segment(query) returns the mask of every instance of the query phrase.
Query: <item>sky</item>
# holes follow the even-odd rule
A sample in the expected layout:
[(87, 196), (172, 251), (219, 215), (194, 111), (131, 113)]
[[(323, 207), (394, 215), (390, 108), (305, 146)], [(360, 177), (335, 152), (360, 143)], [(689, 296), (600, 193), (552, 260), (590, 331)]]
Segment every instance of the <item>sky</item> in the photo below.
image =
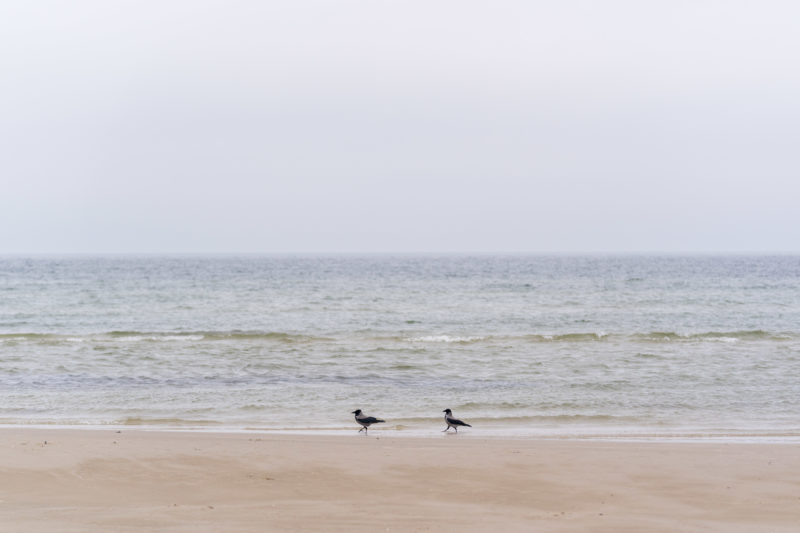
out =
[(705, 252), (799, 252), (800, 240), (800, 3), (794, 1), (678, 0), (583, 1), (199, 0), (6, 0), (0, 4), (0, 254), (79, 253)]

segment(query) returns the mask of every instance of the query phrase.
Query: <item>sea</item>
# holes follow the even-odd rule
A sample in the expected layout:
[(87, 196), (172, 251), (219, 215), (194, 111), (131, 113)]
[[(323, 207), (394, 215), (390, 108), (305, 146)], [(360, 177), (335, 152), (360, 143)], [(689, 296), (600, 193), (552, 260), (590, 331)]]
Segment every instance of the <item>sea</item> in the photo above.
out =
[(370, 435), (444, 437), (443, 408), (472, 425), (459, 431), (459, 437), (800, 441), (800, 256), (790, 255), (338, 255), (0, 256), (0, 426), (26, 426), (358, 434), (351, 412), (358, 409), (387, 421), (370, 429)]

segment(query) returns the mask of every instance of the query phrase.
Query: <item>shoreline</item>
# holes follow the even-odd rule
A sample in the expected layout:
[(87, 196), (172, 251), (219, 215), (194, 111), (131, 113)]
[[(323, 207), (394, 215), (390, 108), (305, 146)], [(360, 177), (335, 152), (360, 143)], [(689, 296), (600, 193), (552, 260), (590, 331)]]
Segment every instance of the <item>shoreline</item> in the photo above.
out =
[[(507, 428), (495, 427), (464, 430), (458, 435), (466, 439), (541, 441), (691, 443), (704, 443), (800, 444), (800, 431), (791, 429), (725, 429), (711, 430), (695, 428), (677, 428), (660, 431), (649, 428), (633, 429), (618, 427), (611, 430), (600, 428), (574, 428), (570, 431), (553, 431), (525, 428)], [(76, 431), (128, 431), (211, 434), (236, 434), (333, 437), (346, 437), (358, 433), (358, 427), (284, 428), (206, 424), (202, 425), (120, 424), (20, 424), (6, 423), (0, 425), (0, 432), (9, 430)], [(370, 436), (409, 439), (436, 439), (445, 438), (453, 432), (444, 433), (436, 426), (425, 428), (394, 427), (381, 425), (370, 429)]]
[(640, 442), (488, 438), (464, 433), (439, 439), (403, 437), (376, 432), (364, 435), (307, 435), (119, 429), (41, 429), (0, 427), (0, 522), (13, 531), (49, 532), (164, 531), (192, 532), (231, 531), (485, 531), (493, 527), (508, 531), (734, 531), (796, 531), (800, 526), (800, 445), (784, 443)]

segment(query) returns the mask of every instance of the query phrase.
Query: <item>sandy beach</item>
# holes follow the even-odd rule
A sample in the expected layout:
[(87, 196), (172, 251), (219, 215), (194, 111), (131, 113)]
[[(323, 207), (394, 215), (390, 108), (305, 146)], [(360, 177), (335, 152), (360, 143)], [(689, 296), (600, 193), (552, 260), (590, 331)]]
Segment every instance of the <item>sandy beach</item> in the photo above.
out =
[(469, 433), (438, 438), (400, 438), (375, 432), (369, 436), (268, 435), (253, 433), (219, 433), (9, 428), (0, 430), (0, 528), (3, 532), (224, 531), (633, 531), (800, 531), (800, 444), (693, 443), (486, 439)]

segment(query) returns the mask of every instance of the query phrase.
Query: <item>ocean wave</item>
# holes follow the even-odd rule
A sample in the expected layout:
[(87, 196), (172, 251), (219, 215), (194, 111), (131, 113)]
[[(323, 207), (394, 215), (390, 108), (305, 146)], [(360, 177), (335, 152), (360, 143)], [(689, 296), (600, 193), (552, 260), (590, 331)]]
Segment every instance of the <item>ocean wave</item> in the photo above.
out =
[(390, 370), (397, 370), (401, 371), (414, 370), (423, 370), (424, 368), (423, 366), (404, 363), (398, 363), (390, 366)]
[(778, 332), (770, 332), (762, 330), (743, 330), (741, 331), (713, 331), (690, 333), (666, 332), (656, 331), (644, 333), (635, 333), (631, 334), (596, 332), (582, 332), (550, 335), (546, 334), (531, 334), (520, 337), (525, 341), (532, 342), (568, 342), (572, 343), (625, 340), (645, 342), (692, 341), (729, 342), (760, 340), (781, 341), (800, 339), (800, 333)]
[(156, 418), (132, 416), (111, 423), (115, 425), (136, 426), (167, 426), (171, 427), (176, 426), (207, 426), (220, 425), (221, 421), (209, 420), (188, 419), (175, 417)]
[(761, 330), (743, 330), (739, 331), (713, 331), (690, 333), (666, 332), (657, 331), (631, 334), (598, 332), (581, 332), (561, 334), (531, 334), (520, 336), (496, 337), (484, 337), (488, 339), (515, 341), (520, 340), (533, 343), (576, 343), (606, 341), (664, 342), (678, 341), (709, 342), (729, 342), (765, 340), (770, 341), (788, 341), (800, 339), (800, 332), (772, 332)]
[(439, 335), (427, 335), (429, 336), (412, 337), (407, 340), (413, 342), (457, 343), (472, 343), (488, 339), (490, 337), (482, 336), (461, 336)]
[(607, 332), (603, 331), (591, 332), (508, 334), (480, 334), (470, 335), (445, 333), (413, 336), (403, 335), (372, 336), (369, 332), (344, 333), (332, 336), (283, 332), (230, 330), (232, 331), (118, 331), (80, 334), (70, 333), (42, 333), (34, 332), (12, 333), (0, 333), (0, 344), (11, 345), (21, 343), (49, 345), (114, 342), (125, 343), (186, 343), (240, 341), (265, 342), (287, 344), (325, 343), (344, 339), (357, 342), (361, 340), (383, 343), (382, 350), (395, 343), (442, 344), (459, 344), (463, 345), (484, 343), (501, 344), (534, 343), (556, 343), (634, 342), (649, 343), (678, 342), (707, 342), (730, 343), (753, 341), (770, 341), (783, 342), (800, 340), (800, 332), (777, 332), (761, 330), (713, 331), (684, 333), (673, 331), (656, 331), (636, 333)]
[(261, 340), (283, 342), (289, 343), (296, 342), (310, 342), (319, 341), (324, 342), (333, 340), (331, 337), (281, 332), (242, 331), (236, 330), (226, 332), (222, 331), (198, 332), (203, 335), (205, 340)]
[(693, 333), (661, 332), (653, 332), (642, 334), (636, 334), (632, 335), (634, 340), (658, 342), (667, 341), (701, 341), (724, 342), (733, 342), (751, 340), (792, 340), (797, 339), (800, 335), (784, 332), (770, 332), (762, 330), (741, 330), (739, 331), (713, 331)]
[(524, 335), (521, 339), (531, 342), (591, 342), (605, 340), (611, 337), (610, 334), (603, 332), (579, 332), (577, 333), (553, 334), (534, 334)]
[[(457, 415), (465, 421), (471, 423), (475, 427), (482, 425), (489, 425), (494, 426), (504, 424), (520, 425), (533, 424), (574, 423), (617, 423), (641, 421), (638, 417), (606, 414), (564, 414), (542, 415), (494, 416), (471, 416), (458, 410)], [(393, 419), (392, 422), (404, 427), (422, 424), (438, 423), (440, 417), (406, 417)]]
[(568, 422), (607, 422), (637, 421), (637, 417), (605, 414), (554, 414), (552, 415), (536, 415), (520, 416), (471, 418), (470, 420), (478, 422), (499, 423), (507, 423), (534, 422), (545, 423)]
[(162, 332), (114, 331), (107, 334), (111, 338), (118, 338), (140, 340), (206, 340), (210, 341), (227, 340), (261, 340), (285, 342), (321, 341), (332, 340), (328, 338), (283, 332), (230, 330), (231, 331), (198, 331), (176, 332)]
[(302, 342), (329, 341), (334, 339), (327, 337), (278, 332), (255, 332), (234, 330), (232, 331), (198, 331), (176, 332), (122, 331), (114, 331), (99, 333), (78, 334), (34, 333), (0, 333), (0, 343), (7, 343), (30, 342), (48, 344), (99, 342), (111, 341), (118, 342), (189, 342), (238, 340), (269, 341), (287, 343)]
[(531, 408), (530, 404), (518, 402), (502, 402), (490, 403), (466, 402), (455, 407), (458, 411), (472, 409), (509, 410)]

